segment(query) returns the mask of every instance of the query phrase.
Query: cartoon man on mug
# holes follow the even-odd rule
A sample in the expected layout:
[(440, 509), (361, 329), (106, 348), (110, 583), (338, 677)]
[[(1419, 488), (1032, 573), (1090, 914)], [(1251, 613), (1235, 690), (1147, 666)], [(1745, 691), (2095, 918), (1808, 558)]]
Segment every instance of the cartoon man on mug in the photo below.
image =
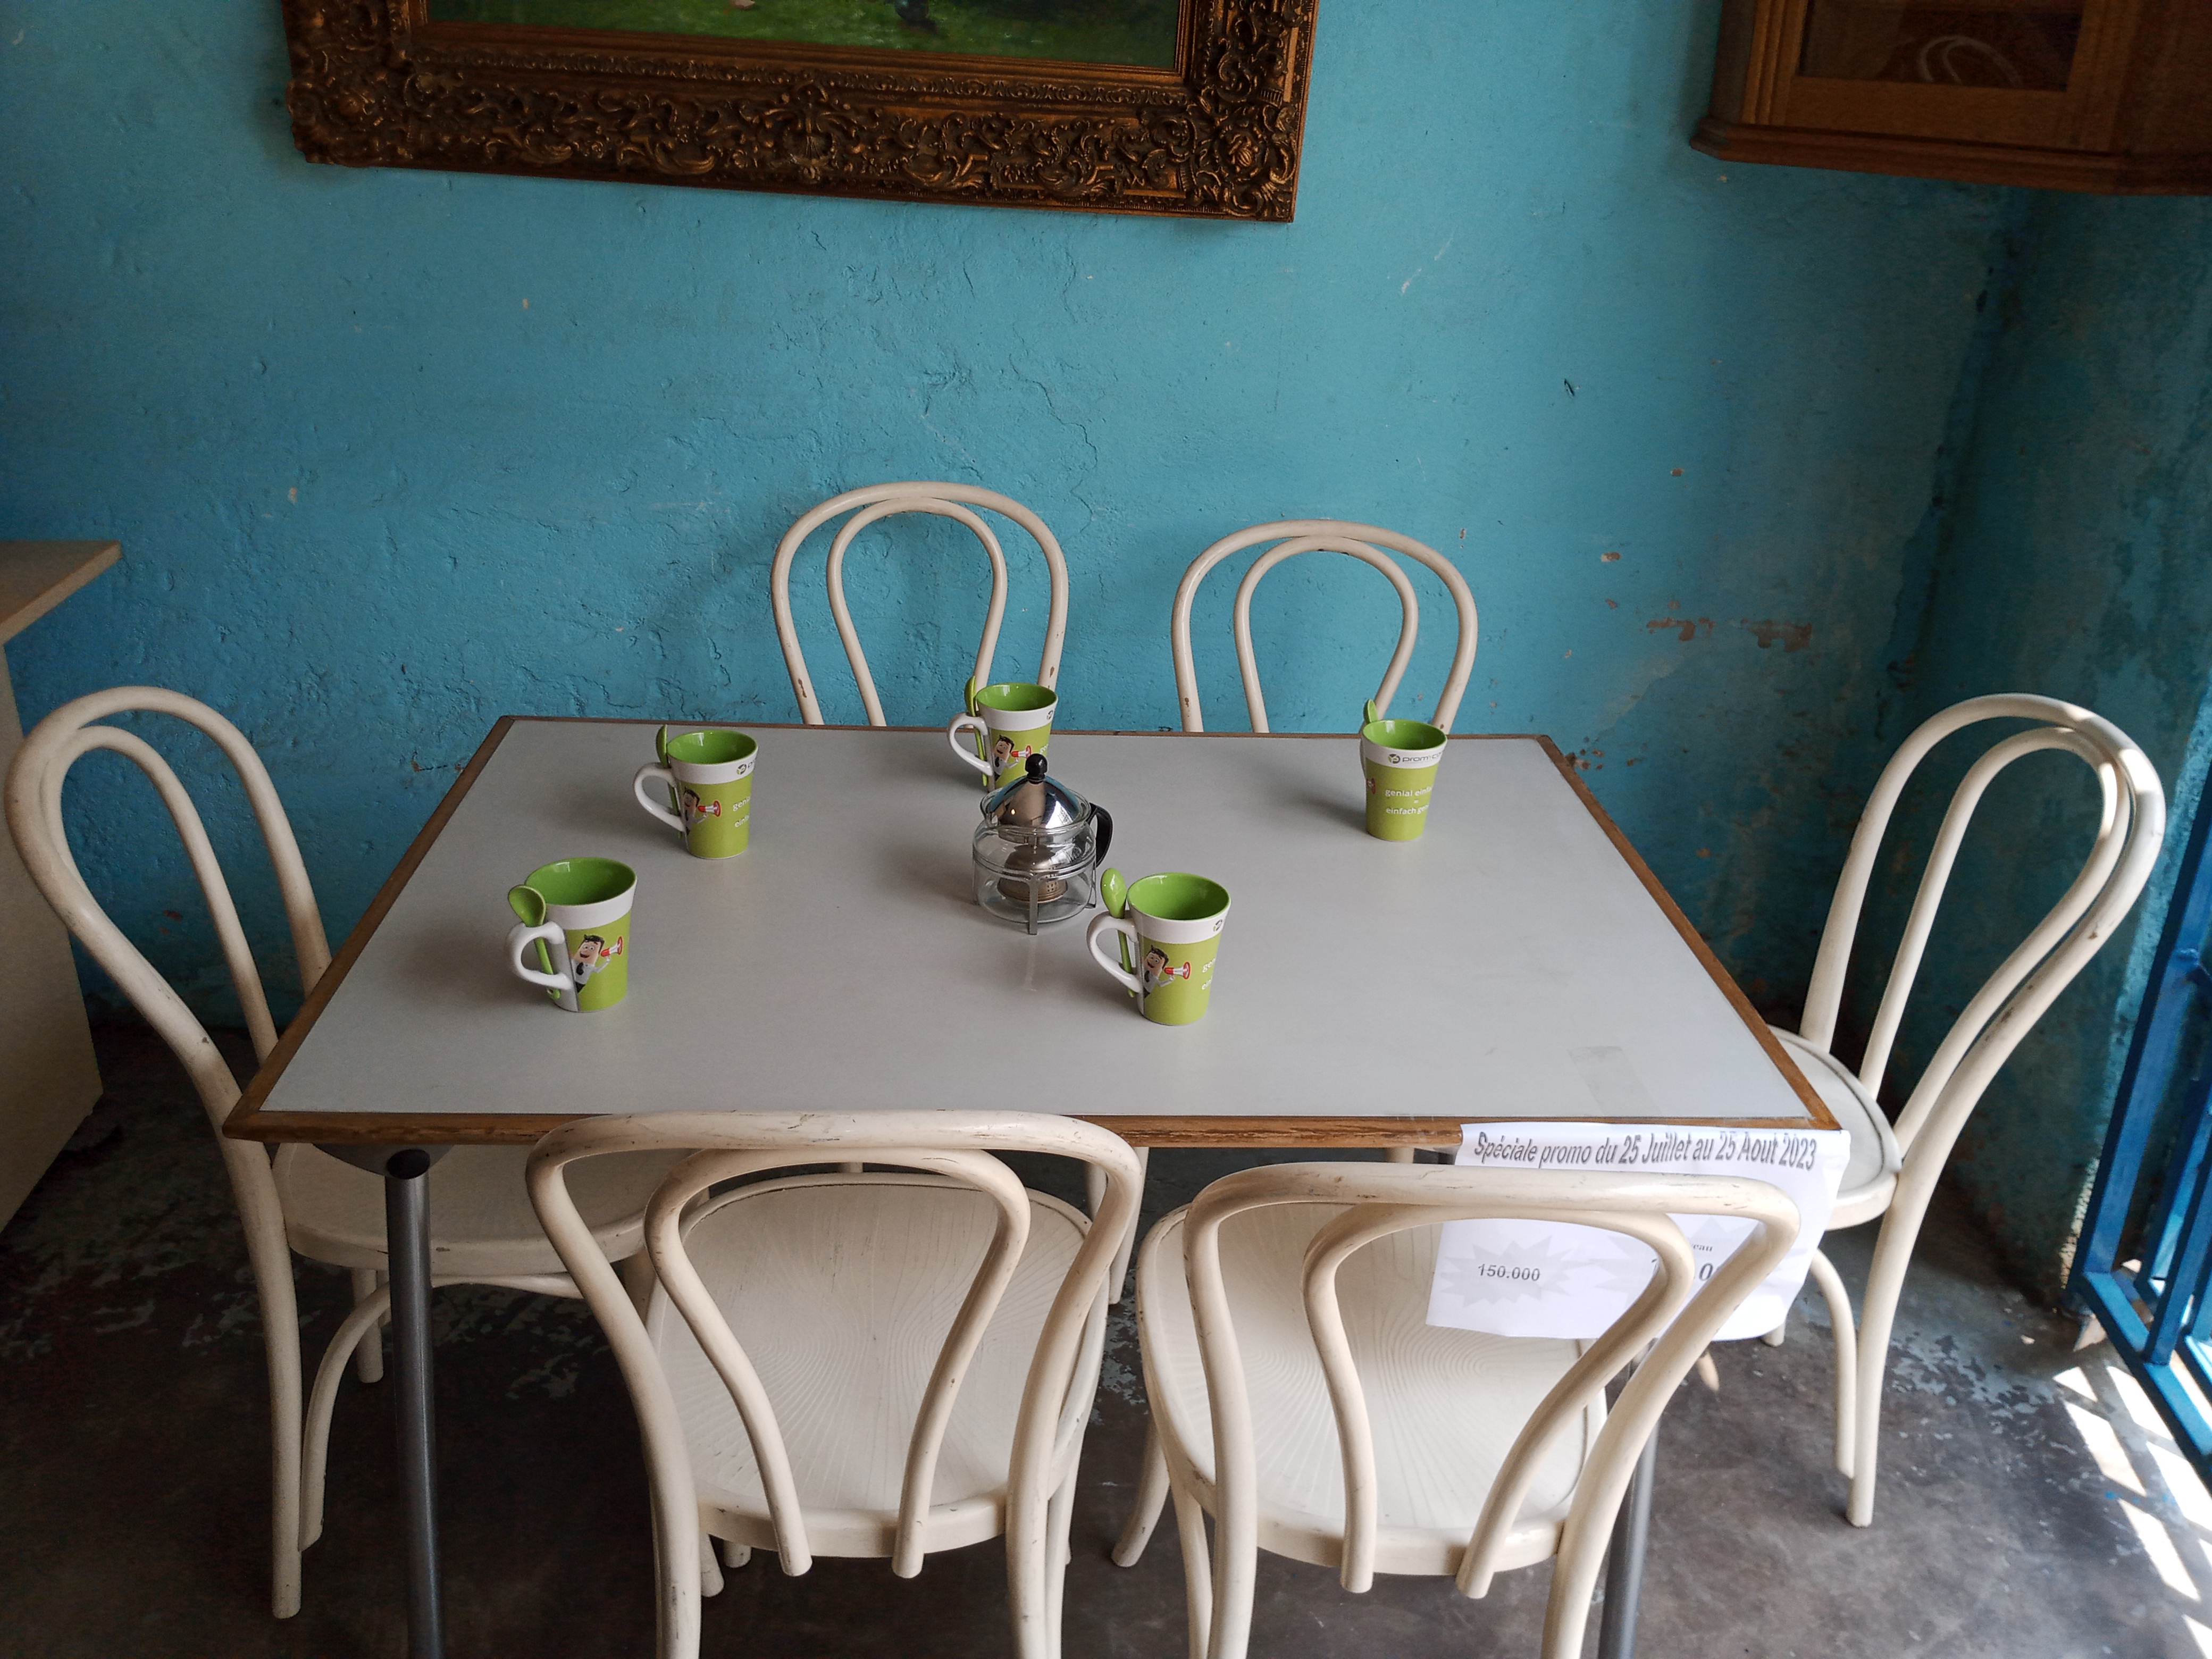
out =
[(594, 933), (586, 935), (578, 944), (569, 966), (570, 974), (580, 994), (592, 975), (611, 965), (613, 958), (622, 954), (623, 942), (618, 939), (611, 947), (603, 936)]
[(1191, 977), (1191, 965), (1188, 961), (1177, 966), (1170, 966), (1167, 953), (1157, 945), (1146, 951), (1142, 966), (1141, 979), (1144, 991), (1148, 994), (1162, 985), (1179, 978), (1187, 981)]

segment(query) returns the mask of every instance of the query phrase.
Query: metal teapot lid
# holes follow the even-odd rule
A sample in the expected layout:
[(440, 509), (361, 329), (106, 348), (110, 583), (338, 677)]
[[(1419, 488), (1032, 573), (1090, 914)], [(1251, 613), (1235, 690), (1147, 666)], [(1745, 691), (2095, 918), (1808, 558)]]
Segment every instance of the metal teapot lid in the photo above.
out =
[(1047, 757), (1031, 754), (1025, 762), (1025, 775), (992, 792), (981, 801), (981, 816), (988, 823), (1035, 829), (1056, 829), (1081, 823), (1094, 814), (1092, 805), (1056, 779), (1047, 776)]
[(985, 797), (981, 809), (983, 823), (1005, 831), (1072, 830), (1087, 822), (1095, 824), (1095, 842), (1091, 853), (1094, 861), (1104, 860), (1114, 834), (1112, 817), (1103, 806), (1088, 801), (1057, 780), (1048, 776), (1047, 757), (1031, 754), (1025, 762), (1024, 775)]

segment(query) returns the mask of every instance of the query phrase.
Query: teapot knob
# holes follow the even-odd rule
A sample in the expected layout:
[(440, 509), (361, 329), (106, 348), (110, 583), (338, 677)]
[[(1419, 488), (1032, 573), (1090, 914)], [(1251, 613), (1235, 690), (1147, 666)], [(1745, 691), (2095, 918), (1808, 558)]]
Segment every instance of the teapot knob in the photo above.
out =
[(1025, 762), (1025, 769), (1027, 779), (1033, 782), (1042, 779), (1047, 772), (1048, 763), (1046, 755), (1033, 753), (1028, 757)]

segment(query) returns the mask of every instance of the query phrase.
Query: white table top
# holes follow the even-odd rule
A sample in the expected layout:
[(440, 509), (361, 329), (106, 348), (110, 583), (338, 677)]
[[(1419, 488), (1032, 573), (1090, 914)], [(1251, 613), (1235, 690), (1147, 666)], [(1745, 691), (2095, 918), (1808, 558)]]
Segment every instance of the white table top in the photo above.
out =
[[(404, 865), (232, 1117), (231, 1133), (263, 1139), (525, 1140), (577, 1114), (696, 1108), (1014, 1107), (1063, 1111), (1108, 1123), (1142, 1144), (1448, 1143), (1468, 1119), (1557, 1116), (1803, 1124), (1825, 1121), (1809, 1089), (1536, 738), (1458, 738), (1443, 761), (1423, 840), (1386, 844), (1364, 835), (1356, 738), (1054, 734), (1053, 772), (1115, 814), (1111, 861), (1129, 876), (1188, 869), (1221, 880), (1233, 899), (1207, 1017), (1191, 1027), (1153, 1026), (1086, 952), (1081, 917), (1026, 935), (974, 904), (969, 852), (979, 792), (939, 732), (762, 726), (750, 850), (733, 860), (696, 860), (633, 799), (631, 775), (653, 757), (653, 723), (517, 719), (499, 733), (410, 876)], [(542, 862), (586, 854), (618, 858), (638, 871), (628, 1000), (611, 1011), (568, 1015), (506, 969), (507, 889)]]

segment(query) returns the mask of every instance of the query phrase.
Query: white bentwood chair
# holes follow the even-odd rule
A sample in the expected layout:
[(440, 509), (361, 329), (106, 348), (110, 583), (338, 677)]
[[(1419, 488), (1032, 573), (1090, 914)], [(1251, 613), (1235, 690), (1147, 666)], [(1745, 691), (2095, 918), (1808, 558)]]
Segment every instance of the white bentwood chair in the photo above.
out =
[[(1022, 1659), (1056, 1659), (1073, 1488), (1103, 1352), (1109, 1268), (1139, 1206), (1141, 1179), (1133, 1151), (1110, 1132), (1071, 1119), (1023, 1113), (890, 1109), (874, 1112), (681, 1112), (579, 1121), (548, 1133), (531, 1156), (530, 1189), (544, 1225), (608, 1334), (641, 1423), (653, 1505), (660, 1659), (692, 1659), (699, 1649), (700, 1599), (723, 1582), (701, 1533), (720, 1540), (733, 1568), (757, 1547), (776, 1551), (787, 1575), (805, 1573), (814, 1556), (888, 1557), (897, 1577), (915, 1577), (927, 1553), (1006, 1535), (1015, 1646)], [(642, 1321), (578, 1213), (567, 1183), (570, 1168), (616, 1152), (692, 1148), (652, 1196), (646, 1235), (659, 1285)], [(996, 1152), (1037, 1152), (1081, 1160), (1104, 1186), (1096, 1219), (1023, 1185)], [(717, 1182), (822, 1162), (897, 1166), (781, 1177), (710, 1192)]]
[[(1972, 698), (1930, 718), (1906, 739), (1884, 769), (1858, 822), (1821, 935), (1800, 1032), (1775, 1031), (1850, 1139), (1850, 1153), (1829, 1231), (1881, 1220), (1855, 1342), (1850, 1297), (1826, 1255), (1815, 1252), (1811, 1270), (1832, 1313), (1836, 1347), (1836, 1468), (1851, 1480), (1846, 1518), (1862, 1528), (1872, 1521), (1881, 1388), (1890, 1335), (1909, 1259), (1948, 1156), (1990, 1082), (2046, 1010), (2122, 922), (2148, 879), (2162, 842), (2166, 804), (2156, 771), (2139, 747), (2114, 725), (2087, 709), (2039, 695), (2011, 694)], [(1893, 1127), (1876, 1100), (1931, 929), (1970, 820), (1990, 783), (2013, 762), (2045, 750), (2073, 754), (2091, 768), (2101, 795), (2100, 820), (2080, 872), (2046, 915), (1977, 990), (1924, 1066)], [(1863, 1060), (1854, 1070), (1831, 1051), (1868, 886), (1891, 817), (1916, 768), (1945, 737), (1991, 719), (2027, 719), (2041, 724), (1998, 740), (1972, 765), (1953, 794), (1936, 834), (1885, 985)], [(1780, 1327), (1765, 1340), (1779, 1345)]]
[(834, 537), (827, 563), (827, 586), (833, 615), (871, 725), (883, 726), (887, 721), (844, 597), (841, 574), (846, 552), (857, 532), (879, 520), (912, 512), (948, 518), (967, 526), (983, 546), (992, 570), (991, 598), (972, 672), (978, 685), (993, 683), (992, 665), (1007, 597), (1007, 568), (1000, 544), (988, 524), (971, 508), (985, 507), (1017, 523), (1034, 539), (1045, 558), (1049, 574), (1049, 611), (1036, 684), (1054, 689), (1060, 668), (1068, 598), (1068, 579), (1061, 548), (1038, 515), (1006, 495), (975, 486), (936, 481), (880, 483), (845, 492), (813, 507), (797, 520), (779, 543), (771, 571), (772, 602), (778, 636), (804, 724), (824, 724), (795, 629), (789, 596), (789, 571), (799, 548), (817, 527), (843, 513), (854, 514)]
[[(162, 757), (133, 732), (95, 723), (115, 714), (153, 711), (179, 718), (212, 739), (235, 767), (270, 857), (291, 930), (304, 993), (311, 992), (331, 961), (324, 928), (296, 841), (266, 769), (239, 728), (204, 703), (167, 689), (121, 687), (80, 697), (52, 713), (26, 738), (6, 779), (7, 821), (27, 871), (58, 916), (183, 1062), (206, 1110), (228, 1175), (257, 1286), (266, 1350), (273, 1444), (273, 1613), (284, 1619), (301, 1607), (301, 1553), (320, 1536), (327, 1437), (338, 1382), (357, 1349), (364, 1382), (381, 1376), (378, 1328), (388, 1309), (382, 1180), (308, 1145), (288, 1144), (276, 1152), (221, 1133), (240, 1091), (212, 1039), (176, 992), (106, 915), (84, 882), (68, 843), (62, 813), (63, 782), (77, 758), (98, 748), (121, 754), (143, 769), (172, 816), (202, 887), (258, 1058), (265, 1060), (277, 1041), (261, 981), (227, 882), (191, 796)], [(458, 1147), (428, 1175), (434, 1284), (483, 1283), (571, 1297), (577, 1295), (531, 1210), (524, 1179), (526, 1147)], [(299, 1322), (289, 1249), (350, 1271), (355, 1304), (324, 1353), (302, 1434)], [(609, 1164), (586, 1203), (605, 1249), (640, 1263), (643, 1202), (669, 1161), (664, 1158)]]
[[(1557, 1556), (1541, 1650), (1545, 1659), (1577, 1659), (1612, 1524), (1644, 1443), (1675, 1388), (1723, 1321), (1791, 1248), (1800, 1221), (1794, 1204), (1773, 1186), (1744, 1178), (1333, 1163), (1264, 1166), (1224, 1177), (1152, 1229), (1139, 1260), (1138, 1317), (1151, 1419), (1144, 1481), (1114, 1559), (1133, 1565), (1171, 1492), (1184, 1559), (1190, 1659), (1243, 1659), (1249, 1642), (1257, 1549), (1339, 1570), (1346, 1590), (1366, 1591), (1376, 1572), (1453, 1577), (1462, 1595), (1482, 1597), (1496, 1573)], [(1623, 1233), (1650, 1247), (1659, 1265), (1636, 1303), (1595, 1341), (1501, 1338), (1426, 1324), (1439, 1222), (1495, 1217), (1575, 1224)], [(1705, 1285), (1674, 1214), (1737, 1216), (1758, 1224)], [(1655, 1342), (1608, 1413), (1605, 1385)]]
[(1324, 551), (1343, 553), (1376, 568), (1391, 581), (1401, 605), (1401, 633), (1374, 700), (1384, 717), (1413, 655), (1418, 635), (1419, 606), (1411, 582), (1385, 548), (1426, 566), (1443, 580), (1458, 610), (1459, 634), (1454, 660), (1429, 722), (1449, 732), (1470, 675), (1477, 646), (1477, 613), (1471, 592), (1457, 568), (1427, 544), (1388, 529), (1347, 521), (1316, 519), (1278, 521), (1249, 527), (1213, 543), (1191, 563), (1179, 583), (1171, 617), (1171, 646), (1182, 727), (1188, 733), (1205, 731), (1189, 633), (1191, 613), (1198, 588), (1207, 573), (1230, 556), (1263, 541), (1277, 541), (1248, 568), (1236, 595), (1234, 626), (1237, 655), (1253, 731), (1270, 731), (1251, 638), (1249, 616), (1252, 596), (1260, 580), (1277, 565), (1303, 552)]

